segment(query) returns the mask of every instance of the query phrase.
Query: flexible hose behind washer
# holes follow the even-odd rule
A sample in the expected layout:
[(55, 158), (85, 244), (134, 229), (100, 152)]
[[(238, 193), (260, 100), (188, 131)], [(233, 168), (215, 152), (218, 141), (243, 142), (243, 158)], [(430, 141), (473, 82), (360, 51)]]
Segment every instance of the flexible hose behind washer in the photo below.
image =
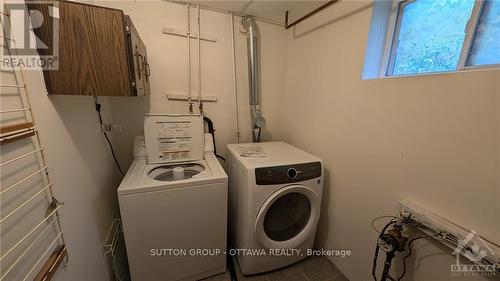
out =
[(219, 158), (225, 161), (227, 160), (223, 157), (217, 154), (216, 147), (215, 135), (215, 131), (213, 121), (209, 118), (205, 116), (203, 116), (204, 123), (205, 122), (206, 122), (208, 127), (208, 131), (212, 136), (214, 150), (214, 154)]

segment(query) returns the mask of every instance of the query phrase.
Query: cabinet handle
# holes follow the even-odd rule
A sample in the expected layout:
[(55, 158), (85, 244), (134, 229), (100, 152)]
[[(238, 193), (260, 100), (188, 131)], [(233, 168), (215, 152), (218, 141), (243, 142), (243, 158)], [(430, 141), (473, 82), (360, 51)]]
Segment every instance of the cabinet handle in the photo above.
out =
[(150, 66), (148, 62), (145, 62), (145, 73), (146, 79), (147, 81), (150, 75)]
[(141, 77), (142, 68), (141, 70), (142, 63), (141, 65), (142, 57), (139, 53), (137, 45), (135, 46), (136, 52), (136, 59), (138, 75), (138, 78), (140, 81)]

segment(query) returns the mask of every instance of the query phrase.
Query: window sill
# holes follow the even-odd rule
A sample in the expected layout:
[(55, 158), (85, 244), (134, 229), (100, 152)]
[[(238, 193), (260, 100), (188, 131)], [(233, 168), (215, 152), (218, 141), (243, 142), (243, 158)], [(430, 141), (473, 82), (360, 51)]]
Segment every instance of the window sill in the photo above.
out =
[(451, 74), (468, 73), (472, 72), (495, 71), (500, 71), (500, 64), (494, 64), (496, 65), (482, 66), (471, 66), (463, 68), (459, 70), (449, 71), (433, 72), (417, 73), (413, 74), (391, 75), (384, 76), (369, 78), (361, 78), (361, 80), (375, 80), (380, 79), (403, 78), (420, 77), (424, 76), (445, 75)]

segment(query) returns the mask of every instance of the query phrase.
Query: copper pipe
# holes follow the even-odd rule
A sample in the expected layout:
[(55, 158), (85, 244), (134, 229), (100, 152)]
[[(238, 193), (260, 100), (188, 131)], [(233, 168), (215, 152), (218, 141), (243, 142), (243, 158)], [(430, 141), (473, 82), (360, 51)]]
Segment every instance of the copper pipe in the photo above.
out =
[(342, 0), (330, 0), (321, 6), (310, 12), (304, 16), (293, 22), (289, 24), (288, 21), (288, 19), (289, 11), (286, 11), (285, 16), (285, 28), (288, 29), (294, 26), (308, 18), (312, 16), (331, 5), (341, 1)]

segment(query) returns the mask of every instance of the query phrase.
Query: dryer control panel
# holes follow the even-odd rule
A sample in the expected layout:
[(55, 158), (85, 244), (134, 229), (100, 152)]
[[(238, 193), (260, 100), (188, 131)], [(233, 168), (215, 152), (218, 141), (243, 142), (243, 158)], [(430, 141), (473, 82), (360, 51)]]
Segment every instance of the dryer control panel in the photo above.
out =
[(291, 165), (287, 165), (267, 167), (256, 168), (255, 171), (256, 185), (271, 185), (292, 183), (304, 181), (320, 177), (322, 172), (321, 162), (314, 162), (312, 163), (304, 163)]

